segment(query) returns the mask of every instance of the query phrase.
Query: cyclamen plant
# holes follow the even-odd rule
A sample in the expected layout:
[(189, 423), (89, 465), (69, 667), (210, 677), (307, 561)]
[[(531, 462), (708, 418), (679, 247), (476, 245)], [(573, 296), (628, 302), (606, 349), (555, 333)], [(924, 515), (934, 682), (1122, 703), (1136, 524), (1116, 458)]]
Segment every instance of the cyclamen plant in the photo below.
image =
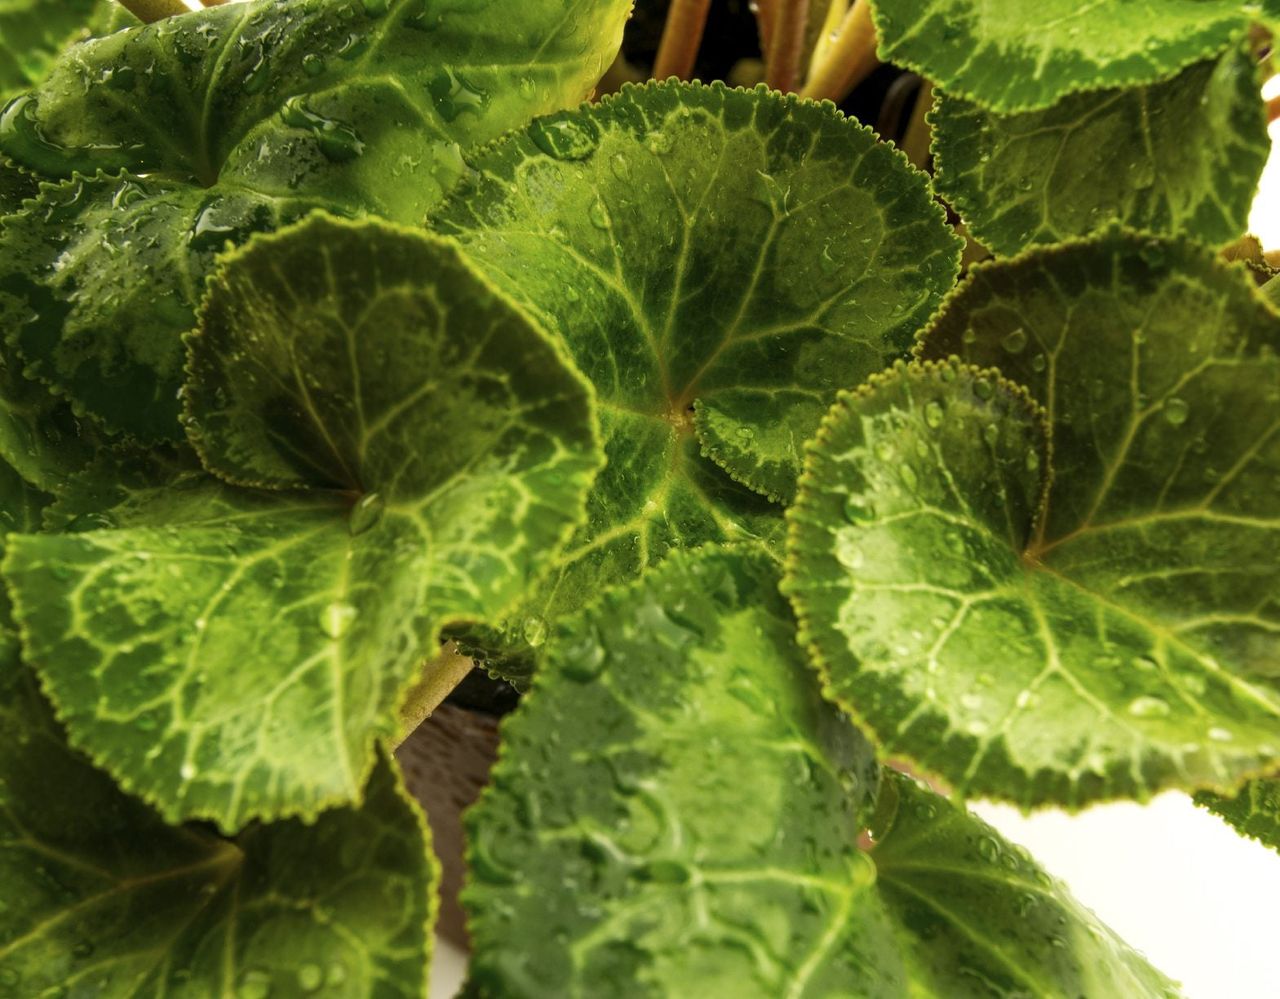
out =
[[(1280, 286), (1265, 257), (1239, 242), (1268, 148), (1263, 81), (1280, 5), (1208, 0), (1082, 5), (1061, 0), (760, 0), (757, 50), (714, 53), (746, 87), (686, 82), (711, 47), (708, 0), (644, 4), (628, 36), (629, 0), (263, 0), (226, 4), (7, 1), (0, 9), (0, 475), (5, 523), (0, 683), (0, 996), (425, 996), (440, 875), (421, 810), (406, 792), (393, 751), (472, 668), (472, 661), (520, 689), (487, 790), (466, 816), (471, 996), (1177, 996), (1178, 988), (964, 806), (967, 795), (1064, 808), (1179, 789), (1274, 848), (1280, 839)], [(832, 103), (876, 100), (880, 60), (915, 71), (925, 87), (897, 148)]]

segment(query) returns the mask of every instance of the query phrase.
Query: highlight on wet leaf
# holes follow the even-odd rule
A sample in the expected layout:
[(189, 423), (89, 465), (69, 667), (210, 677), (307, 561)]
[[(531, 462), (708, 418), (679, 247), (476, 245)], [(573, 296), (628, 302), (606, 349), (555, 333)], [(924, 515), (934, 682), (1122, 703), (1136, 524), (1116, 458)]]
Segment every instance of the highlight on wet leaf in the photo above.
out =
[[(1125, 946), (1022, 853), (966, 812), (892, 771), (879, 775), (867, 743), (821, 696), (806, 667), (790, 608), (778, 592), (778, 568), (765, 554), (712, 548), (673, 556), (637, 583), (618, 588), (563, 624), (549, 644), (528, 696), (502, 728), (503, 752), (480, 804), (467, 815), (472, 882), (464, 892), (474, 944), (470, 983), (478, 994), (632, 995), (637, 982), (659, 995), (712, 993), (739, 996), (945, 995), (966, 998), (998, 994), (1171, 996), (1173, 985)], [(875, 833), (871, 850), (857, 848), (859, 832)]]
[(548, 338), (439, 239), (383, 223), (354, 223), (318, 216), (278, 235), (257, 238), (219, 267), (190, 346), (185, 396), (191, 439), (209, 472), (188, 453), (95, 464), (53, 509), (68, 533), (14, 535), (4, 565), (25, 647), (75, 745), (169, 819), (210, 818), (232, 832), (254, 818), (315, 814), (330, 805), (359, 800), (379, 742), (399, 735), (398, 708), (448, 623), (496, 618), (535, 583), (583, 517), (585, 497), (601, 461), (589, 389)]
[(1232, 790), (1242, 779), (1273, 767), (1280, 756), (1280, 693), (1273, 678), (1280, 644), (1279, 566), (1257, 556), (1280, 542), (1280, 510), (1274, 485), (1280, 472), (1280, 320), (1243, 273), (1190, 242), (1115, 231), (976, 268), (922, 335), (917, 350), (927, 363), (901, 368), (836, 403), (812, 447), (790, 524), (787, 586), (830, 693), (868, 725), (885, 753), (907, 757), (964, 793), (1073, 807), (1115, 796), (1143, 798), (1163, 788)]
[(1033, 243), (1051, 243), (1093, 232), (1117, 221), (1142, 230), (1194, 237), (1214, 246), (1228, 243), (1243, 235), (1270, 146), (1259, 90), (1258, 67), (1250, 47), (1236, 44), (1217, 59), (1194, 64), (1171, 79), (1144, 86), (1093, 91), (1068, 96), (1043, 111), (997, 114), (963, 98), (940, 95), (932, 112), (934, 169), (938, 191), (963, 218), (971, 235), (998, 254), (1013, 254)]
[(182, 382), (181, 334), (192, 324), (215, 254), (256, 232), (277, 229), (316, 208), (417, 223), (463, 173), (462, 149), (584, 97), (616, 50), (630, 0), (528, 0), (515, 15), (495, 3), (437, 10), (417, 0), (339, 4), (321, 0), (253, 0), (172, 17), (81, 44), (58, 61), (37, 88), (9, 102), (0, 118), (0, 154), (56, 185), (43, 192), (39, 207), (0, 223), (0, 324), (33, 372), (107, 429), (151, 441), (179, 439), (177, 392)]
[(992, 111), (1006, 113), (1046, 108), (1068, 94), (1110, 87), (1146, 85), (1166, 79), (1195, 62), (1215, 57), (1242, 39), (1255, 20), (1273, 30), (1280, 26), (1280, 0), (1145, 0), (1135, 3), (1080, 4), (1074, 0), (1041, 0), (1035, 4), (1011, 0), (870, 0), (882, 59), (917, 71), (950, 93), (967, 98)]
[(804, 442), (841, 386), (856, 384), (904, 352), (957, 274), (959, 246), (922, 175), (867, 129), (826, 106), (770, 93), (671, 83), (626, 88), (598, 104), (543, 118), (475, 156), (473, 175), (433, 218), (434, 229), (456, 238), (487, 275), (557, 335), (597, 390), (609, 462), (592, 495), (589, 518), (550, 585), (512, 621), (513, 638), (480, 640), (480, 648), (516, 650), (499, 668), (521, 673), (521, 621), (554, 619), (583, 605), (605, 585), (629, 580), (672, 550), (710, 541), (754, 539), (773, 545), (781, 521), (778, 503), (791, 500)]

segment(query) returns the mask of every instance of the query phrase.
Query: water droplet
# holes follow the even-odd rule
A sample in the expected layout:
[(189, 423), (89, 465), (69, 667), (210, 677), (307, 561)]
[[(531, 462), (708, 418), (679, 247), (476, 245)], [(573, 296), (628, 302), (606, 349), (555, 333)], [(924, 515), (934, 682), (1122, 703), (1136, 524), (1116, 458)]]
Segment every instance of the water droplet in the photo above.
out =
[(348, 526), (350, 534), (354, 536), (362, 534), (375, 526), (381, 519), (385, 510), (385, 502), (380, 492), (375, 491), (364, 494), (353, 506), (348, 516)]
[(179, 771), (181, 779), (185, 782), (189, 782), (196, 776), (196, 768), (189, 762), (184, 762), (181, 766)]
[(978, 842), (978, 853), (986, 862), (997, 862), (1001, 853), (1000, 843), (993, 837), (988, 835), (980, 838)]
[(298, 982), (301, 989), (306, 992), (315, 992), (324, 982), (324, 971), (316, 964), (304, 964), (298, 970)]
[(903, 464), (899, 470), (899, 476), (904, 486), (909, 490), (914, 491), (918, 485), (918, 478), (916, 473), (910, 464)]
[(929, 401), (924, 408), (924, 416), (926, 424), (931, 428), (936, 429), (940, 427), (944, 421), (944, 411), (942, 405), (936, 401)]
[(1044, 355), (1037, 353), (1031, 359), (1030, 364), (1033, 370), (1038, 373), (1044, 371), (1048, 365)]
[(874, 517), (874, 506), (862, 495), (851, 495), (846, 498), (843, 508), (846, 519), (852, 523), (861, 523)]
[(1166, 701), (1158, 697), (1147, 695), (1142, 695), (1132, 700), (1127, 707), (1129, 714), (1139, 718), (1155, 718), (1168, 716), (1170, 712), (1170, 707)]
[(752, 428), (745, 426), (739, 426), (736, 431), (736, 436), (745, 441), (751, 441), (754, 437), (754, 431)]
[(592, 225), (601, 230), (607, 230), (609, 227), (609, 221), (607, 213), (602, 202), (598, 200), (592, 203), (588, 213)]
[(1234, 737), (1232, 732), (1220, 727), (1211, 727), (1208, 732), (1208, 736), (1212, 741), (1223, 742), (1232, 741)]
[(974, 382), (973, 388), (974, 394), (978, 399), (985, 401), (990, 400), (994, 394), (994, 387), (991, 381), (984, 377), (979, 377)]
[(487, 105), (489, 98), (488, 93), (473, 85), (465, 78), (448, 67), (442, 67), (428, 79), (427, 88), (442, 118), (449, 122), (453, 122), (466, 112), (478, 113)]
[(251, 969), (242, 975), (238, 984), (236, 993), (237, 999), (267, 999), (271, 992), (271, 976), (264, 971)]
[(543, 618), (536, 615), (530, 615), (524, 619), (521, 632), (524, 641), (532, 647), (537, 648), (545, 642), (548, 632), (548, 622)]
[(1148, 656), (1137, 656), (1132, 661), (1133, 667), (1139, 670), (1148, 672), (1156, 670), (1158, 666), (1157, 662), (1152, 658)]
[(344, 983), (347, 977), (347, 972), (344, 964), (339, 961), (332, 961), (328, 967), (326, 977), (326, 984), (332, 986), (338, 986)]
[(322, 57), (314, 53), (308, 53), (303, 58), (301, 64), (305, 73), (310, 76), (318, 76), (325, 70), (325, 63)]
[(1187, 420), (1189, 413), (1189, 405), (1184, 401), (1176, 397), (1166, 400), (1163, 407), (1163, 414), (1166, 421), (1173, 426), (1180, 426)]
[(358, 615), (358, 610), (349, 603), (341, 602), (334, 602), (329, 604), (321, 611), (320, 620), (321, 629), (331, 638), (339, 638), (347, 631)]
[(857, 570), (864, 564), (865, 556), (857, 542), (848, 536), (841, 536), (837, 542), (836, 551), (836, 557), (840, 564), (851, 570)]
[(1004, 350), (1011, 354), (1020, 354), (1025, 348), (1028, 341), (1027, 333), (1021, 328), (1017, 328), (1002, 338), (1001, 343)]
[(989, 445), (994, 446), (999, 443), (1000, 430), (998, 425), (993, 423), (985, 426), (982, 433), (984, 441)]
[(574, 161), (588, 159), (598, 148), (600, 138), (598, 129), (594, 122), (580, 113), (561, 112), (535, 120), (529, 127), (529, 135), (536, 146), (548, 155), (559, 160)]
[(364, 150), (364, 142), (352, 126), (323, 116), (311, 109), (304, 97), (289, 98), (281, 109), (280, 116), (284, 124), (309, 132), (315, 139), (323, 155), (332, 162), (347, 162), (360, 156)]

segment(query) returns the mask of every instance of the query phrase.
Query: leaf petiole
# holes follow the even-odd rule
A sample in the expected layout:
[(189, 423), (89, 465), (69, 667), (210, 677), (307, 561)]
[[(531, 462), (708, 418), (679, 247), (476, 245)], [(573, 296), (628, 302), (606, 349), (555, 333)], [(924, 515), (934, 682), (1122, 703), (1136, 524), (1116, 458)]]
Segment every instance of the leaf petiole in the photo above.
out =
[(662, 80), (674, 76), (686, 81), (691, 77), (706, 24), (710, 4), (710, 0), (675, 0), (670, 7), (654, 65), (653, 74), (656, 79)]
[(770, 88), (786, 93), (795, 90), (797, 86), (808, 14), (809, 0), (780, 0), (774, 16), (773, 31), (766, 64), (766, 81)]
[(877, 39), (868, 0), (856, 0), (845, 15), (836, 35), (801, 91), (802, 96), (818, 99), (830, 99), (838, 103), (880, 64), (876, 54)]
[(475, 666), (475, 662), (470, 658), (459, 653), (453, 644), (443, 647), (438, 655), (423, 664), (421, 677), (408, 694), (400, 711), (401, 730), (397, 745), (409, 736), (445, 699)]
[(181, 0), (118, 0), (122, 5), (144, 23), (151, 23), (172, 16), (190, 13), (190, 8)]

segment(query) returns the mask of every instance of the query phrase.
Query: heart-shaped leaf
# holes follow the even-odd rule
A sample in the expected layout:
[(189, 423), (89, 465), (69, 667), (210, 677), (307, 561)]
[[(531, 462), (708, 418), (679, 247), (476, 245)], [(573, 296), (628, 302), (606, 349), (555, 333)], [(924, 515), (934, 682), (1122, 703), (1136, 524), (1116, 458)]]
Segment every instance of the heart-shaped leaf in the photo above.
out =
[(491, 619), (522, 596), (582, 520), (586, 493), (601, 461), (587, 385), (568, 366), (559, 349), (439, 240), (379, 223), (346, 223), (320, 216), (236, 251), (216, 273), (190, 351), (187, 402), (193, 443), (220, 481), (178, 462), (156, 470), (115, 470), (107, 488), (83, 484), (55, 510), (57, 520), (97, 529), (79, 533), (15, 536), (4, 564), (27, 650), (75, 744), (171, 820), (203, 816), (233, 831), (254, 817), (310, 816), (331, 803), (358, 800), (379, 739), (397, 734), (397, 708), (447, 623)]
[(33, 371), (110, 428), (148, 440), (179, 438), (177, 391), (181, 384), (181, 333), (190, 327), (213, 257), (228, 241), (239, 244), (255, 231), (275, 228), (318, 206), (347, 215), (368, 212), (417, 224), (463, 171), (460, 148), (491, 139), (531, 117), (582, 99), (616, 48), (629, 0), (528, 0), (514, 13), (499, 3), (439, 9), (423, 0), (334, 3), (327, 0), (254, 0), (174, 17), (78, 46), (60, 60), (39, 88), (9, 104), (0, 120), (0, 152), (39, 174), (67, 182), (42, 196), (42, 207), (0, 227), (0, 323), (16, 337)]
[(1164, 787), (1229, 789), (1279, 758), (1280, 562), (1258, 556), (1280, 545), (1280, 321), (1242, 272), (1191, 243), (1116, 232), (976, 268), (920, 339), (920, 356), (994, 366), (1029, 390), (1043, 414), (1008, 382), (953, 362), (898, 370), (833, 408), (810, 455), (800, 497), (791, 513), (789, 589), (833, 695), (868, 724), (884, 747), (944, 776), (958, 791), (1009, 798), (1027, 806), (1050, 802), (1072, 806), (1119, 795), (1141, 798)]
[(955, 95), (966, 97), (993, 111), (1014, 112), (1047, 107), (1069, 93), (1111, 87), (1147, 84), (1167, 78), (1190, 64), (1216, 55), (1243, 36), (1251, 21), (1259, 18), (1272, 27), (1280, 26), (1280, 0), (1146, 0), (1135, 2), (1082, 4), (1073, 0), (1042, 0), (1033, 4), (1020, 0), (871, 0), (881, 59), (916, 70)]
[(605, 585), (630, 578), (671, 549), (711, 540), (774, 536), (778, 510), (733, 489), (719, 469), (775, 501), (792, 497), (802, 446), (839, 387), (856, 383), (903, 352), (957, 274), (959, 248), (925, 182), (897, 151), (830, 107), (770, 93), (668, 83), (625, 89), (598, 104), (544, 118), (476, 156), (476, 177), (435, 216), (434, 227), (457, 238), (490, 277), (558, 334), (598, 392), (609, 463), (592, 496), (589, 522), (566, 559), (557, 582), (526, 611), (540, 621), (579, 607)]
[[(961, 999), (1000, 995), (1165, 996), (1171, 985), (1105, 929), (1028, 859), (976, 819), (899, 775), (887, 773), (876, 803), (877, 770), (865, 740), (822, 699), (796, 639), (794, 618), (778, 591), (778, 569), (765, 555), (712, 549), (674, 556), (642, 580), (617, 590), (563, 625), (517, 712), (502, 725), (503, 751), (487, 791), (469, 817), (471, 884), (464, 892), (474, 944), (471, 975), (477, 995), (530, 995), (937, 996)], [(856, 839), (870, 823), (875, 848), (860, 851)]]
[(422, 816), (386, 759), (376, 766), (362, 807), (325, 812), (313, 825), (294, 820), (253, 827), (231, 841), (198, 826), (170, 827), (69, 748), (27, 669), (18, 661), (16, 638), (0, 629), (0, 871), (4, 903), (0, 910), (0, 987), (7, 995), (216, 996), (426, 994), (437, 869)]
[(1192, 236), (1216, 245), (1232, 241), (1243, 233), (1270, 146), (1260, 94), (1257, 65), (1248, 47), (1234, 46), (1216, 60), (1195, 64), (1166, 82), (1070, 95), (1044, 111), (999, 115), (961, 98), (941, 96), (932, 114), (934, 163), (937, 188), (961, 215), (973, 236), (999, 254), (1012, 254), (1032, 243), (1049, 243), (1095, 231), (1114, 221), (1147, 230)]

